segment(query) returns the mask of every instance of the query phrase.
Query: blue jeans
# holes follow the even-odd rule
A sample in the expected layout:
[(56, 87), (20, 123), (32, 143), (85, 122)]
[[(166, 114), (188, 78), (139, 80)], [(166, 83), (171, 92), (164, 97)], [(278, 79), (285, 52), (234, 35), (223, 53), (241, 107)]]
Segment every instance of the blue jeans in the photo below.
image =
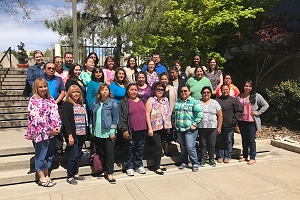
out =
[(133, 169), (133, 165), (132, 160), (135, 164), (135, 166), (139, 168), (139, 167), (143, 166), (143, 162), (142, 164), (143, 158), (143, 154), (145, 142), (145, 134), (146, 130), (140, 130), (142, 131), (138, 131), (132, 132), (132, 141), (125, 139), (124, 138), (122, 144), (123, 142), (124, 158), (124, 164), (127, 170), (128, 169)]
[(55, 152), (56, 140), (54, 136), (52, 139), (48, 140), (44, 140), (40, 142), (37, 143), (33, 142), (33, 143), (35, 150), (35, 170), (37, 171), (44, 170), (50, 168), (52, 164), (52, 160), (54, 156)]
[(74, 177), (74, 176), (78, 174), (79, 167), (80, 161), (82, 154), (82, 147), (85, 140), (85, 136), (81, 136), (77, 135), (77, 140), (74, 142), (73, 146), (68, 146), (69, 149), (70, 147), (70, 155), (67, 166), (67, 174), (68, 178)]
[(198, 135), (198, 129), (194, 130), (190, 130), (182, 132), (178, 131), (178, 135), (177, 133), (179, 143), (180, 143), (181, 154), (182, 164), (188, 165), (188, 156), (193, 166), (199, 166), (199, 164), (196, 147), (195, 148), (196, 143), (196, 139)]
[(222, 128), (222, 129), (221, 133), (217, 136), (217, 146), (219, 159), (220, 158), (228, 159), (228, 161), (231, 157), (232, 147), (232, 142), (234, 132), (234, 128)]
[(247, 159), (248, 157), (248, 150), (250, 147), (250, 159), (255, 160), (256, 154), (256, 143), (255, 139), (256, 131), (257, 130), (254, 122), (246, 122), (240, 121), (239, 124), (241, 134), (242, 138), (243, 156), (243, 158)]

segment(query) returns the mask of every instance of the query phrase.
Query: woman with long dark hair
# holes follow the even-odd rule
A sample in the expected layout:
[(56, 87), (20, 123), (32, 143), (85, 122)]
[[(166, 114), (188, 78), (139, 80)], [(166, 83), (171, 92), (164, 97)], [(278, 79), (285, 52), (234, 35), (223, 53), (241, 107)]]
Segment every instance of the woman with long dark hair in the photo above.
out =
[(91, 81), (92, 77), (91, 75), (95, 65), (94, 64), (94, 60), (92, 58), (88, 57), (85, 60), (84, 65), (84, 69), (81, 73), (79, 77), (80, 81), (81, 79), (82, 81), (86, 86)]
[(200, 67), (204, 69), (205, 72), (206, 70), (206, 68), (202, 65), (201, 61), (201, 57), (200, 54), (195, 54), (193, 57), (192, 61), (190, 65), (191, 66), (187, 66), (185, 71), (185, 75), (186, 74), (188, 78), (195, 76), (195, 68)]
[(209, 60), (208, 67), (206, 73), (206, 77), (211, 81), (213, 92), (213, 97), (214, 95), (215, 97), (217, 88), (221, 87), (223, 84), (223, 78), (222, 71), (218, 69), (217, 60), (214, 58), (210, 58)]
[[(240, 162), (247, 161), (249, 155), (250, 159), (247, 164), (250, 165), (256, 163), (255, 156), (256, 158), (256, 143), (255, 138), (258, 133), (257, 130), (260, 131), (261, 129), (261, 124), (260, 115), (264, 113), (268, 109), (269, 105), (261, 95), (255, 92), (251, 80), (247, 80), (244, 84), (240, 95), (237, 97), (243, 108), (243, 112), (242, 116), (239, 120), (238, 124), (241, 132), (242, 139), (243, 153), (243, 157), (239, 160)], [(250, 147), (250, 153), (247, 151)]]
[(96, 53), (94, 52), (90, 52), (87, 58), (92, 58), (94, 62), (94, 65), (95, 67), (98, 66), (99, 59)]
[(116, 69), (114, 58), (112, 56), (108, 56), (108, 58), (107, 56), (104, 63), (104, 67), (103, 71), (104, 75), (104, 79), (105, 83), (109, 85), (113, 82), (114, 82), (115, 72), (115, 67)]
[(138, 93), (138, 97), (144, 102), (144, 105), (148, 99), (151, 95), (151, 86), (149, 85), (147, 81), (147, 77), (145, 73), (140, 71), (139, 73), (138, 71), (137, 78)]
[(65, 85), (66, 89), (67, 92), (69, 88), (72, 85), (77, 85), (81, 90), (83, 98), (83, 101), (85, 104), (86, 100), (86, 89), (85, 85), (79, 78), (79, 77), (81, 73), (81, 66), (79, 64), (75, 63), (69, 67), (69, 78), (66, 83)]
[(179, 78), (179, 70), (175, 67), (170, 67), (169, 72), (170, 82), (169, 80), (169, 85), (173, 86), (177, 91), (177, 96), (180, 97), (181, 86), (182, 88), (185, 85), (186, 81), (186, 79)]
[(89, 111), (90, 110), (92, 109), (92, 106), (95, 100), (96, 100), (96, 96), (98, 91), (99, 86), (104, 83), (104, 75), (102, 70), (99, 66), (95, 66), (92, 72), (92, 79), (89, 83), (87, 87), (87, 93), (86, 98)]
[(136, 78), (138, 73), (140, 70), (139, 68), (138, 70), (136, 59), (136, 58), (132, 56), (128, 59), (127, 63), (125, 68), (124, 66), (125, 73), (126, 71), (126, 76), (128, 80), (129, 83), (135, 83), (137, 82)]

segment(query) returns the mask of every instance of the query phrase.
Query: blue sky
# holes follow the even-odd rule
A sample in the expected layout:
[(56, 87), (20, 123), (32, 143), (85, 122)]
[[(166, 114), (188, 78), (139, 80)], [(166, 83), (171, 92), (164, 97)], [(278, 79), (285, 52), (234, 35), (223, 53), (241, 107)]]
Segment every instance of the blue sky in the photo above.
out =
[(57, 8), (63, 9), (67, 12), (71, 13), (71, 4), (66, 3), (65, 0), (26, 0), (31, 7), (39, 9), (34, 9), (34, 11), (31, 15), (31, 20), (22, 21), (24, 20), (20, 16), (18, 22), (13, 16), (9, 16), (2, 10), (0, 10), (1, 31), (0, 38), (0, 52), (4, 51), (8, 49), (8, 47), (12, 47), (12, 49), (17, 49), (17, 45), (22, 41), (25, 45), (26, 50), (37, 50), (45, 51), (47, 48), (52, 49), (55, 43), (58, 43), (59, 39), (59, 35), (53, 32), (45, 27), (42, 21), (46, 19), (53, 20), (53, 10)]

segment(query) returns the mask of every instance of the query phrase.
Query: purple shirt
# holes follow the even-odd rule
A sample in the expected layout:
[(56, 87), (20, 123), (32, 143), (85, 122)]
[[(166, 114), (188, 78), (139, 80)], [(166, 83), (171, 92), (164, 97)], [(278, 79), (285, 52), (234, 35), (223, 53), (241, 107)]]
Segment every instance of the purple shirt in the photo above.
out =
[(130, 126), (132, 130), (133, 131), (147, 130), (146, 119), (146, 108), (143, 102), (140, 100), (137, 102), (135, 102), (128, 98), (129, 108), (128, 113), (129, 111), (130, 121)]
[(151, 87), (148, 83), (147, 86), (145, 89), (138, 87), (138, 97), (143, 101), (144, 105), (148, 99), (151, 95)]

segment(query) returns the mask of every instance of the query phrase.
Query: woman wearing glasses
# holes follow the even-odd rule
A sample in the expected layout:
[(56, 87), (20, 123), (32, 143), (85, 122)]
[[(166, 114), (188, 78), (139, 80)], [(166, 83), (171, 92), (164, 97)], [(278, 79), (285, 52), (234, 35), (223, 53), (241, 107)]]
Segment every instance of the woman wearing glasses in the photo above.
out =
[(201, 156), (201, 160), (200, 165), (203, 168), (206, 162), (206, 156), (208, 152), (209, 160), (209, 165), (210, 165), (214, 167), (216, 166), (215, 160), (214, 162), (215, 146), (217, 134), (220, 134), (223, 120), (222, 114), (222, 110), (220, 105), (216, 100), (212, 99), (211, 100), (212, 93), (212, 89), (208, 86), (204, 86), (202, 90), (201, 89), (202, 98), (199, 102), (200, 106), (202, 107), (203, 113), (203, 118), (199, 124), (200, 151)]
[(176, 101), (174, 110), (175, 110), (173, 118), (174, 120), (175, 126), (178, 132), (178, 140), (180, 144), (182, 164), (179, 167), (179, 169), (185, 169), (188, 165), (188, 156), (192, 164), (192, 171), (194, 172), (198, 171), (199, 165), (198, 157), (197, 152), (195, 145), (196, 140), (198, 133), (197, 127), (203, 116), (202, 109), (200, 105), (197, 100), (190, 96), (191, 92), (188, 86), (183, 86), (180, 91), (182, 97)]
[(148, 135), (152, 137), (154, 142), (155, 150), (154, 155), (155, 169), (155, 173), (162, 176), (167, 169), (160, 166), (161, 161), (161, 157), (162, 145), (164, 142), (167, 133), (170, 132), (170, 128), (172, 127), (171, 123), (170, 108), (168, 99), (165, 96), (165, 84), (159, 82), (155, 82), (152, 86), (152, 92), (151, 97), (147, 100), (146, 105), (146, 118), (148, 129)]

